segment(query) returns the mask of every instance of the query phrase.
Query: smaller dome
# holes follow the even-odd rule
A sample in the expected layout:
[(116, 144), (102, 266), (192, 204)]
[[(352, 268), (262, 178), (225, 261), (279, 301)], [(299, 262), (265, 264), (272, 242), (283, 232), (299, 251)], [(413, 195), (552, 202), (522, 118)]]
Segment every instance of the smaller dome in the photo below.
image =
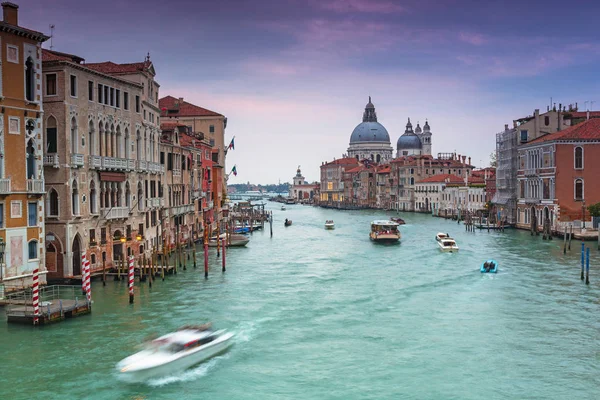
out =
[(415, 129), (415, 133), (417, 133), (417, 134), (422, 132), (422, 130), (420, 126), (419, 127), (419, 123), (417, 123), (417, 125)]
[(421, 141), (418, 136), (412, 133), (408, 134), (405, 134), (400, 137), (397, 142), (397, 150), (422, 149)]
[(426, 121), (426, 122), (423, 128), (425, 132), (426, 132), (430, 131), (430, 127), (427, 120)]

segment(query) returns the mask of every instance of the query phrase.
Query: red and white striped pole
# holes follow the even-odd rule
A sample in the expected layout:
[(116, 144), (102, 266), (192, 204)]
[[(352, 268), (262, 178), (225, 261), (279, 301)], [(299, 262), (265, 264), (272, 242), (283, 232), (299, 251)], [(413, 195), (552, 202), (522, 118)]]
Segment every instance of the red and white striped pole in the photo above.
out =
[(84, 270), (85, 272), (83, 284), (84, 284), (84, 291), (86, 295), (87, 302), (91, 304), (91, 276), (90, 263), (84, 255)]
[(134, 258), (132, 254), (129, 258), (129, 302), (131, 305), (134, 301)]
[(85, 294), (86, 294), (86, 263), (87, 259), (86, 254), (82, 254), (81, 259), (81, 266), (82, 286), (82, 293)]
[(32, 298), (33, 302), (34, 314), (33, 325), (39, 325), (39, 317), (40, 313), (39, 306), (39, 279), (38, 275), (40, 270), (36, 268), (33, 272), (33, 287)]

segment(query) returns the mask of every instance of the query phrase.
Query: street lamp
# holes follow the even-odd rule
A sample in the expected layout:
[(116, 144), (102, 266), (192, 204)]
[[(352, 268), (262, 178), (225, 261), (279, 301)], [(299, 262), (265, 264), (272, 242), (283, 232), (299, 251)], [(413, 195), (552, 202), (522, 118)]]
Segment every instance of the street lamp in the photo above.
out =
[(3, 281), (4, 257), (5, 249), (6, 244), (3, 239), (3, 238), (0, 237), (0, 281)]

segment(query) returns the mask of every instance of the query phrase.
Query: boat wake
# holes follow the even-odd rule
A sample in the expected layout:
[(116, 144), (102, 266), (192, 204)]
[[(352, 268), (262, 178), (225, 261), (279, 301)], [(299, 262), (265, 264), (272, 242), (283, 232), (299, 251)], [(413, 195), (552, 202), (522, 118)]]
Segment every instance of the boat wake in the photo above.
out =
[(194, 381), (208, 374), (221, 360), (229, 358), (229, 353), (211, 358), (210, 360), (176, 375), (170, 375), (158, 378), (153, 378), (146, 382), (149, 386), (156, 387), (160, 387), (174, 383)]

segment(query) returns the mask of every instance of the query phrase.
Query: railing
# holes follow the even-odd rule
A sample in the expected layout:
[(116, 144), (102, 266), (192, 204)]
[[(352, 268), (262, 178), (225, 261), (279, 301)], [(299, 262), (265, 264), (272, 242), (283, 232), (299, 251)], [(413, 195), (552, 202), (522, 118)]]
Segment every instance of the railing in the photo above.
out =
[(82, 154), (73, 153), (72, 155), (71, 153), (71, 167), (75, 168), (80, 167), (84, 165), (84, 155)]
[(102, 158), (102, 167), (105, 169), (127, 169), (127, 160), (123, 158), (103, 157)]
[(164, 165), (163, 167), (160, 163), (150, 162), (148, 164), (148, 169), (150, 173), (164, 173)]
[(48, 154), (43, 157), (43, 165), (46, 166), (51, 166), (55, 168), (59, 168), (59, 158), (58, 154)]
[(11, 179), (0, 179), (0, 194), (9, 194), (11, 191)]
[(189, 204), (187, 205), (173, 206), (168, 210), (168, 214), (171, 216), (175, 216), (182, 215), (182, 214), (194, 212), (194, 206), (193, 204)]
[(151, 208), (156, 208), (164, 206), (164, 199), (162, 198), (147, 198), (146, 201), (146, 207)]
[(135, 160), (129, 159), (127, 159), (127, 170), (128, 170), (132, 171), (136, 169), (136, 165)]
[(109, 219), (124, 219), (129, 217), (129, 208), (127, 207), (113, 207), (109, 209), (103, 209), (101, 210), (101, 214), (104, 218)]
[(525, 176), (535, 176), (537, 173), (537, 169), (535, 168), (528, 168), (530, 169), (525, 169), (524, 172)]
[(45, 193), (44, 183), (44, 179), (27, 179), (27, 192), (30, 193), (42, 194)]
[(89, 154), (88, 159), (89, 168), (93, 169), (102, 167), (102, 157), (100, 156), (94, 155), (90, 155)]
[(143, 172), (147, 171), (148, 167), (148, 165), (147, 161), (143, 160), (137, 160), (137, 167), (138, 171)]
[(525, 203), (530, 204), (537, 204), (541, 202), (542, 201), (538, 198), (537, 198), (528, 197), (524, 198)]

